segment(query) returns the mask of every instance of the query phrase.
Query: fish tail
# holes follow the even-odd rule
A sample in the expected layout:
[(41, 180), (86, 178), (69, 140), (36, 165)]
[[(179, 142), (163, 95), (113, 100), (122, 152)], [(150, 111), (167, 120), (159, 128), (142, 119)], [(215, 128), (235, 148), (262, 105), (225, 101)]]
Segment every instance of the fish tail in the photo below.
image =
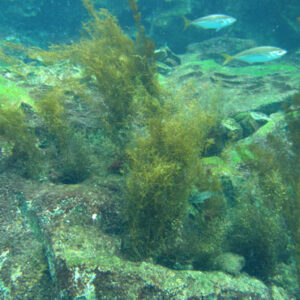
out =
[(192, 22), (189, 20), (184, 16), (182, 17), (184, 22), (184, 26), (183, 31), (184, 31), (190, 26)]
[(232, 60), (234, 59), (234, 57), (226, 54), (221, 54), (225, 59), (225, 60), (222, 65), (226, 65), (227, 64)]

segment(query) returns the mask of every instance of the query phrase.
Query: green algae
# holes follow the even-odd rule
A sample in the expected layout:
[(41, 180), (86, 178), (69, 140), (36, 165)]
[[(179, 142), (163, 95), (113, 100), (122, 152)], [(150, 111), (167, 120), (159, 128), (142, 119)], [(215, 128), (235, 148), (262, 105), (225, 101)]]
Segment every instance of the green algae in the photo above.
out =
[(192, 59), (192, 60), (184, 64), (183, 64), (181, 68), (188, 68), (192, 67), (197, 66), (204, 72), (215, 71), (228, 75), (243, 76), (258, 77), (262, 77), (279, 72), (281, 73), (286, 72), (296, 72), (298, 69), (294, 66), (286, 64), (270, 64), (250, 65), (246, 65), (241, 67), (237, 67), (223, 66), (211, 59), (205, 60), (196, 60)]
[(279, 72), (281, 73), (286, 72), (295, 72), (299, 69), (291, 65), (283, 64), (265, 64), (263, 65), (256, 65), (241, 67), (223, 67), (222, 69), (224, 73), (234, 75), (245, 75), (253, 77), (262, 77)]
[(265, 137), (266, 136), (274, 131), (278, 125), (278, 123), (283, 122), (285, 117), (283, 116), (285, 115), (281, 115), (277, 117), (273, 119), (272, 119), (263, 126), (259, 128), (255, 134), (255, 136)]
[(69, 241), (62, 245), (58, 243), (54, 245), (55, 252), (61, 255), (66, 262), (67, 266), (71, 268), (75, 266), (84, 265), (86, 270), (94, 270), (97, 266), (101, 266), (102, 269), (108, 269), (112, 266), (118, 266), (122, 263), (121, 259), (114, 254), (115, 248), (112, 239), (108, 236), (100, 233), (96, 227), (90, 226), (88, 228), (89, 234), (86, 234), (87, 230), (86, 226), (75, 225), (67, 229), (65, 229), (71, 237)]
[(217, 70), (221, 70), (223, 68), (213, 60), (203, 60), (205, 61), (200, 61), (199, 64), (200, 65), (202, 70), (206, 72), (207, 71), (213, 70), (213, 69)]
[(210, 60), (192, 60), (188, 62), (183, 64), (181, 68), (187, 68), (191, 67), (198, 66), (204, 71), (209, 71), (213, 69), (222, 69), (222, 66), (218, 64), (213, 60), (209, 59)]
[(245, 160), (244, 158), (247, 157), (252, 159), (256, 159), (254, 155), (248, 147), (249, 147), (250, 142), (248, 140), (246, 141), (241, 142), (243, 143), (238, 143), (236, 146), (230, 147), (229, 148), (225, 150), (224, 155), (227, 159), (226, 160), (232, 164), (232, 168), (234, 169), (234, 166), (237, 164), (243, 164)]
[(201, 159), (201, 163), (204, 167), (211, 168), (213, 169), (213, 173), (216, 174), (228, 173), (232, 173), (233, 171), (227, 163), (227, 162), (220, 157), (216, 156), (213, 156), (209, 157), (205, 157)]
[(19, 86), (15, 83), (0, 76), (0, 105), (2, 108), (6, 108), (9, 106), (13, 106), (18, 107), (23, 103), (25, 103), (31, 106), (31, 107), (35, 108), (35, 105), (33, 99), (31, 98), (26, 90)]
[(85, 266), (86, 270), (92, 270), (96, 267), (100, 265), (103, 267), (106, 266), (108, 267), (112, 265), (119, 265), (121, 261), (117, 256), (105, 255), (100, 252), (94, 252), (90, 250), (92, 249), (86, 248), (82, 250), (77, 249), (65, 248), (62, 254), (62, 255), (66, 260), (67, 265), (70, 267), (74, 266), (83, 265)]

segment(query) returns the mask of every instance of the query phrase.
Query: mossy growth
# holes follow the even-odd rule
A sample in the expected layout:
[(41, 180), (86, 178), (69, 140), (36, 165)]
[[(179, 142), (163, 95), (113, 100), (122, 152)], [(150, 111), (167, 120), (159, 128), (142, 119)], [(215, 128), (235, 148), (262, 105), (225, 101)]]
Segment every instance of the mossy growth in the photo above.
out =
[(0, 76), (0, 137), (3, 141), (2, 150), (5, 153), (4, 157), (9, 157), (6, 161), (6, 167), (13, 167), (20, 174), (26, 177), (37, 177), (41, 169), (40, 165), (42, 156), (37, 147), (37, 142), (31, 122), (29, 122), (29, 116), (34, 115), (35, 103), (26, 90), (20, 87), (15, 83)]
[[(178, 263), (185, 259), (192, 265), (194, 270), (212, 270), (214, 267), (215, 258), (226, 250), (226, 242), (229, 225), (224, 218), (225, 214), (225, 210), (221, 215), (219, 210), (214, 211), (204, 206), (205, 207), (199, 208), (185, 219), (184, 242), (179, 249), (176, 249), (175, 256)], [(213, 198), (210, 202), (216, 201), (214, 202), (220, 203), (219, 199)]]
[(219, 176), (215, 174), (210, 167), (203, 164), (202, 159), (195, 164), (196, 172), (194, 180), (194, 185), (190, 191), (188, 207), (187, 212), (183, 218), (179, 234), (175, 239), (169, 239), (166, 249), (159, 257), (158, 262), (172, 268), (178, 269), (192, 268), (195, 270), (209, 270), (213, 269), (216, 257), (226, 250), (226, 243), (229, 226), (229, 222), (226, 219), (226, 202), (222, 192), (222, 188)]
[(287, 257), (289, 256), (288, 249), (290, 247), (288, 234), (286, 231), (284, 220), (282, 215), (262, 206), (260, 207), (256, 204), (244, 201), (244, 202), (234, 209), (232, 220), (232, 229), (229, 233), (229, 246), (234, 252), (243, 256), (246, 261), (244, 271), (251, 275), (261, 279), (267, 282), (274, 274), (275, 268), (279, 262), (283, 262), (287, 263)]
[[(297, 201), (293, 194), (292, 182), (290, 176), (292, 167), (290, 154), (286, 146), (286, 141), (283, 135), (274, 136), (273, 134), (269, 134), (266, 138), (264, 145), (252, 144), (238, 148), (237, 149), (242, 161), (249, 169), (251, 173), (251, 177), (244, 188), (238, 200), (238, 206), (234, 209), (233, 226), (230, 243), (233, 250), (245, 257), (246, 261), (245, 271), (249, 274), (268, 281), (272, 276), (276, 266), (281, 262), (287, 263), (287, 259), (292, 253), (295, 247), (291, 241), (290, 233), (293, 231), (290, 223), (295, 224), (288, 212), (292, 206), (295, 211)], [(286, 224), (290, 227), (288, 231)]]
[(14, 162), (13, 164), (17, 166), (23, 170), (22, 165), (24, 168), (24, 175), (29, 176), (34, 175), (38, 168), (31, 168), (29, 162), (32, 158), (36, 163), (38, 156), (36, 151), (34, 135), (28, 124), (25, 111), (26, 109), (31, 110), (35, 109), (35, 103), (26, 90), (20, 87), (15, 83), (0, 76), (0, 112), (1, 116), (0, 135), (7, 143), (5, 147), (7, 154), (10, 152), (11, 156), (10, 163)]
[(290, 138), (293, 143), (293, 151), (294, 155), (292, 164), (294, 165), (286, 172), (287, 176), (287, 180), (292, 187), (293, 195), (289, 201), (285, 203), (284, 210), (288, 226), (292, 233), (293, 238), (296, 245), (296, 254), (295, 252), (298, 274), (298, 282), (300, 287), (300, 217), (300, 172), (299, 168), (300, 162), (300, 135), (299, 131), (300, 125), (300, 95), (298, 92), (293, 98), (290, 105), (285, 107), (286, 115), (286, 120), (288, 125), (289, 135)]
[(192, 68), (198, 67), (202, 70), (206, 72), (211, 71), (215, 71), (225, 75), (239, 76), (260, 77), (264, 77), (273, 74), (277, 72), (286, 72), (293, 73), (297, 74), (297, 69), (295, 66), (286, 64), (274, 64), (254, 65), (238, 67), (223, 66), (214, 61), (210, 59), (204, 60), (199, 61), (197, 58), (197, 54), (193, 54), (189, 56), (189, 61), (182, 65), (180, 68), (184, 69), (189, 67)]
[(195, 181), (197, 172), (197, 162), (204, 145), (204, 141), (208, 130), (207, 126), (210, 122), (210, 117), (201, 111), (196, 104), (191, 102), (189, 106), (183, 104), (175, 105), (170, 101), (166, 101), (160, 108), (155, 115), (148, 119), (147, 125), (134, 140), (131, 146), (127, 151), (128, 159), (128, 174), (126, 178), (126, 187), (127, 191), (125, 212), (128, 228), (128, 235), (125, 239), (125, 244), (130, 255), (138, 258), (158, 255), (166, 247), (167, 241), (173, 238), (177, 233), (183, 218), (187, 212), (188, 200), (192, 185)]
[[(0, 106), (0, 135), (4, 142), (4, 148), (6, 160), (8, 166), (14, 166), (26, 177), (32, 177), (47, 176), (48, 171), (56, 175), (51, 179), (65, 183), (77, 183), (83, 181), (90, 175), (91, 167), (91, 152), (88, 148), (84, 132), (76, 131), (69, 123), (65, 107), (65, 102), (67, 98), (64, 88), (57, 87), (44, 93), (36, 104), (25, 92), (26, 97), (22, 97), (23, 93), (13, 93), (14, 97), (12, 99), (6, 97), (12, 97), (10, 93), (6, 93), (3, 103)], [(30, 104), (33, 103), (34, 110), (30, 107), (20, 103)]]
[(56, 174), (55, 178), (53, 180), (65, 183), (71, 183), (72, 184), (81, 182), (88, 178), (92, 169), (91, 164), (91, 151), (87, 145), (87, 140), (84, 135), (84, 132), (76, 131), (69, 122), (65, 106), (66, 97), (64, 88), (57, 87), (43, 94), (37, 105), (38, 114), (42, 118), (43, 124), (48, 141), (48, 148), (52, 148), (49, 145), (54, 145), (54, 151), (52, 151), (52, 164)]
[(41, 156), (36, 145), (36, 138), (26, 120), (26, 116), (20, 107), (12, 106), (7, 106), (5, 107), (0, 107), (0, 137), (2, 137), (6, 143), (5, 150), (9, 158), (7, 162), (9, 166), (15, 167), (16, 170), (26, 177), (33, 177), (37, 176), (40, 170), (39, 167)]
[[(58, 175), (59, 181), (71, 183), (79, 182), (88, 176), (91, 168), (90, 153), (87, 146), (85, 132), (74, 136), (74, 129), (68, 120), (69, 116), (65, 109), (65, 103), (68, 92), (79, 94), (80, 101), (86, 100), (93, 104), (89, 108), (98, 114), (99, 126), (118, 148), (116, 151), (120, 157), (124, 156), (125, 148), (129, 141), (133, 125), (145, 118), (145, 114), (156, 107), (151, 102), (160, 102), (159, 97), (160, 90), (155, 74), (154, 45), (146, 37), (143, 28), (140, 24), (136, 5), (133, 10), (136, 21), (137, 35), (135, 40), (130, 39), (122, 30), (117, 23), (116, 18), (109, 14), (107, 10), (96, 11), (90, 0), (82, 0), (83, 3), (92, 19), (85, 24), (82, 37), (79, 41), (70, 45), (54, 46), (48, 51), (35, 48), (28, 49), (20, 48), (14, 45), (7, 45), (1, 57), (7, 64), (26, 64), (21, 61), (12, 59), (6, 54), (15, 51), (22, 51), (22, 57), (34, 59), (40, 64), (55, 64), (63, 59), (72, 63), (79, 64), (85, 74), (85, 80), (75, 79), (70, 83), (65, 81), (51, 91), (41, 95), (37, 105), (36, 117), (41, 119), (41, 128), (46, 133), (46, 137), (39, 136), (43, 148), (47, 155), (52, 145), (56, 150), (50, 154), (51, 160), (59, 161), (59, 171), (55, 166)], [(89, 88), (89, 92), (82, 92), (83, 80)], [(143, 107), (138, 114), (137, 109)]]
[[(133, 102), (137, 99), (141, 102), (147, 94), (158, 98), (160, 90), (156, 76), (156, 72), (154, 56), (154, 44), (147, 39), (144, 33), (142, 26), (137, 22), (137, 35), (134, 41), (126, 34), (122, 30), (117, 23), (117, 19), (110, 14), (107, 10), (96, 11), (91, 1), (87, 0), (82, 0), (84, 5), (91, 17), (91, 20), (84, 24), (82, 38), (77, 42), (70, 45), (52, 47), (49, 51), (45, 51), (33, 49), (29, 55), (32, 58), (42, 58), (44, 63), (51, 63), (55, 62), (59, 59), (71, 59), (72, 62), (78, 64), (83, 68), (86, 77), (90, 79), (89, 82), (93, 89), (93, 95), (90, 99), (96, 109), (105, 131), (106, 135), (110, 137), (118, 147), (124, 151), (125, 146), (128, 142), (131, 128), (135, 117), (137, 113), (136, 106)], [(138, 20), (137, 14), (136, 10), (134, 13), (137, 21)]]
[(15, 83), (0, 76), (0, 107), (3, 108), (11, 106), (19, 107), (22, 103), (24, 103), (32, 107), (33, 108), (35, 108), (35, 103), (33, 99), (31, 98), (26, 90), (20, 87)]
[[(90, 38), (82, 40), (79, 43), (72, 46), (73, 50), (76, 54), (78, 60), (85, 69), (87, 75), (95, 78), (96, 87), (103, 98), (103, 105), (100, 105), (101, 117), (105, 125), (107, 134), (118, 142), (122, 141), (121, 135), (128, 131), (131, 123), (134, 112), (132, 101), (137, 85), (137, 78), (138, 74), (135, 74), (135, 67), (133, 58), (136, 54), (134, 50), (134, 42), (126, 35), (125, 35), (117, 24), (115, 18), (109, 15), (108, 11), (101, 11), (99, 14), (92, 11), (95, 19), (85, 26)], [(100, 104), (102, 99), (95, 100)]]
[(118, 143), (122, 148), (128, 141), (126, 136), (130, 131), (133, 120), (137, 113), (134, 103), (134, 99), (140, 99), (140, 102), (148, 94), (155, 97), (159, 96), (159, 87), (155, 76), (154, 45), (146, 39), (143, 30), (137, 22), (137, 27), (139, 32), (135, 41), (131, 40), (121, 29), (117, 24), (117, 20), (113, 17), (105, 10), (96, 12), (89, 1), (85, 0), (83, 2), (89, 13), (93, 16), (93, 20), (84, 26), (89, 38), (85, 39), (73, 46), (74, 53), (80, 64), (85, 68), (87, 75), (96, 78), (95, 83), (103, 98), (103, 105), (100, 105), (101, 118), (104, 122), (108, 135)]

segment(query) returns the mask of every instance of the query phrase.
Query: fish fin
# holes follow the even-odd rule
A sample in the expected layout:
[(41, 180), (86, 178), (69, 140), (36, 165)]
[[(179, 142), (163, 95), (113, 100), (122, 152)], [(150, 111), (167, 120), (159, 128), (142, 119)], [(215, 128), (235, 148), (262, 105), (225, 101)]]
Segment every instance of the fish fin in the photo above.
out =
[(221, 54), (225, 59), (225, 60), (222, 65), (226, 65), (227, 64), (233, 59), (234, 59), (234, 57), (226, 54)]
[(184, 22), (184, 26), (183, 31), (184, 31), (190, 26), (192, 22), (189, 20), (184, 16), (182, 17)]
[(221, 26), (220, 28), (216, 28), (216, 32), (217, 32), (222, 29)]

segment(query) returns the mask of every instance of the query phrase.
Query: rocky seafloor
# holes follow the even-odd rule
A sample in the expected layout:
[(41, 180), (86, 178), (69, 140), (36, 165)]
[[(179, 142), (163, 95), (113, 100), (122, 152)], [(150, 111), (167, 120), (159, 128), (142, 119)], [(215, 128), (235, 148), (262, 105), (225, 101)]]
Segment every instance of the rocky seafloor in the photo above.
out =
[[(275, 299), (296, 299), (298, 289), (296, 272), (292, 261), (278, 264), (275, 273), (264, 282), (248, 274), (239, 266), (236, 271), (230, 271), (236, 259), (229, 266), (219, 263), (214, 271), (204, 271), (193, 269), (192, 265), (181, 265), (177, 268), (169, 268), (156, 264), (150, 259), (133, 263), (122, 255), (120, 234), (122, 230), (120, 194), (121, 175), (117, 174), (106, 174), (102, 176), (95, 176), (79, 184), (62, 184), (48, 178), (37, 180), (25, 179), (13, 171), (6, 169), (0, 173), (0, 222), (1, 226), (0, 251), (0, 299), (81, 299)], [(231, 51), (236, 52), (248, 45), (254, 45), (252, 40), (224, 39), (220, 38), (190, 45), (186, 54), (177, 56), (165, 47), (157, 51), (161, 85), (175, 90), (190, 86), (192, 96), (207, 95), (207, 99), (218, 90), (221, 94), (218, 107), (224, 117), (221, 128), (223, 136), (231, 145), (223, 149), (216, 149), (208, 156), (203, 158), (203, 163), (217, 176), (227, 179), (230, 185), (222, 188), (228, 202), (233, 201), (229, 196), (233, 189), (235, 194), (243, 193), (243, 184), (248, 181), (256, 188), (248, 173), (241, 165), (239, 155), (235, 148), (250, 144), (267, 144), (269, 134), (275, 134), (286, 141), (284, 113), (281, 108), (283, 104), (290, 101), (299, 88), (299, 54), (266, 64), (248, 65), (237, 62), (225, 67), (221, 65), (223, 59), (216, 54)], [(32, 66), (28, 71), (31, 75), (25, 80), (3, 67), (0, 94), (17, 93), (24, 97), (36, 86), (50, 85), (53, 74), (61, 76), (62, 70)], [(286, 152), (290, 151), (291, 144), (286, 143)], [(224, 149), (226, 156), (220, 155)], [(1, 151), (2, 159), (6, 159)]]

